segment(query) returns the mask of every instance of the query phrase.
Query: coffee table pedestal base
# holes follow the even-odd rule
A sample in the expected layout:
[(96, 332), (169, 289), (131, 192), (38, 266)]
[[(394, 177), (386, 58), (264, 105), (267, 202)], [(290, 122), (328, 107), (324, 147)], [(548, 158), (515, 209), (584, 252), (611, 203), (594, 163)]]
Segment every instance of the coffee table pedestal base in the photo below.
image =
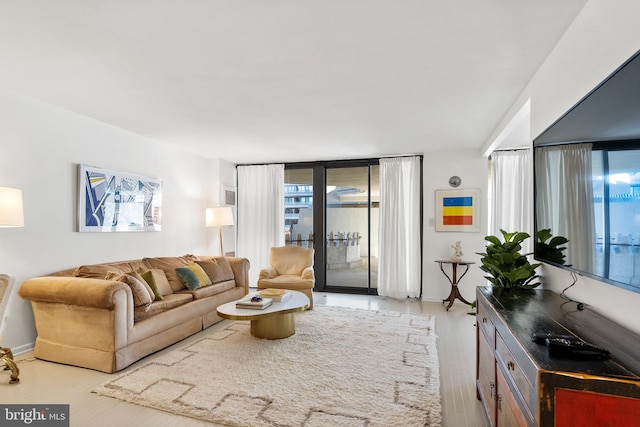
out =
[(259, 319), (257, 320), (252, 320), (250, 326), (250, 332), (252, 336), (265, 339), (280, 339), (288, 337), (295, 334), (295, 324), (294, 313), (288, 313)]

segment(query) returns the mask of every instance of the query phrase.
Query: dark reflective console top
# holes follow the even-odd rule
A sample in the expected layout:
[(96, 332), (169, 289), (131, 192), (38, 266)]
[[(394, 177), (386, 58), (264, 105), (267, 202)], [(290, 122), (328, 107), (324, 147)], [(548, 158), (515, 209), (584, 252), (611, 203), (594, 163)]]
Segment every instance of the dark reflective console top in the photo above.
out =
[[(500, 331), (500, 324), (495, 325), (501, 335), (512, 333), (539, 367), (543, 370), (582, 373), (599, 376), (608, 376), (629, 378), (635, 380), (640, 380), (640, 336), (604, 317), (587, 306), (579, 311), (576, 303), (565, 299), (550, 290), (508, 291), (493, 290), (489, 287), (478, 287), (479, 291), (484, 295), (509, 329)], [(573, 335), (585, 341), (607, 349), (611, 354), (611, 359), (605, 360), (572, 359), (561, 357), (551, 357), (545, 344), (537, 343), (532, 340), (532, 334), (537, 332)]]

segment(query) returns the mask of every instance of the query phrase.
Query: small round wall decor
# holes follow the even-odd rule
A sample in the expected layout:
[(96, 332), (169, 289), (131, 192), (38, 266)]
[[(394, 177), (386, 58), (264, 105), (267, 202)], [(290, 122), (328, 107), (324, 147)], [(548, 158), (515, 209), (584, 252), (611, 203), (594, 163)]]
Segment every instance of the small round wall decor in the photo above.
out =
[(450, 186), (455, 188), (461, 185), (461, 178), (458, 176), (451, 176), (449, 180), (449, 184)]

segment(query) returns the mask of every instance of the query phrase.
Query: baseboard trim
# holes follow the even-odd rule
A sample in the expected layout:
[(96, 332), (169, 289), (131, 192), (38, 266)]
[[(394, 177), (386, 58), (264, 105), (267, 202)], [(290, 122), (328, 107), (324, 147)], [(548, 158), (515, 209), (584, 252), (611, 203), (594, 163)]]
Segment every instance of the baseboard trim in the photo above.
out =
[(12, 347), (11, 350), (14, 355), (20, 355), (29, 352), (33, 350), (35, 345), (35, 342), (31, 342), (17, 347)]

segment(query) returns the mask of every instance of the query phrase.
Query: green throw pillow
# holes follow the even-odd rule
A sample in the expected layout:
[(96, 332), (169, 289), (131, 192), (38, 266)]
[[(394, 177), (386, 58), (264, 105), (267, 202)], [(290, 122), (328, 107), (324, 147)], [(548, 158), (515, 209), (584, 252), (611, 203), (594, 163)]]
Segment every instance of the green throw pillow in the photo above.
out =
[(154, 294), (154, 301), (159, 301), (164, 299), (159, 290), (152, 272), (150, 270), (143, 273), (141, 273), (141, 276), (147, 283), (151, 288)]
[(194, 290), (198, 289), (200, 286), (200, 282), (198, 278), (194, 272), (188, 267), (180, 267), (175, 269), (177, 274), (180, 279), (189, 289)]

